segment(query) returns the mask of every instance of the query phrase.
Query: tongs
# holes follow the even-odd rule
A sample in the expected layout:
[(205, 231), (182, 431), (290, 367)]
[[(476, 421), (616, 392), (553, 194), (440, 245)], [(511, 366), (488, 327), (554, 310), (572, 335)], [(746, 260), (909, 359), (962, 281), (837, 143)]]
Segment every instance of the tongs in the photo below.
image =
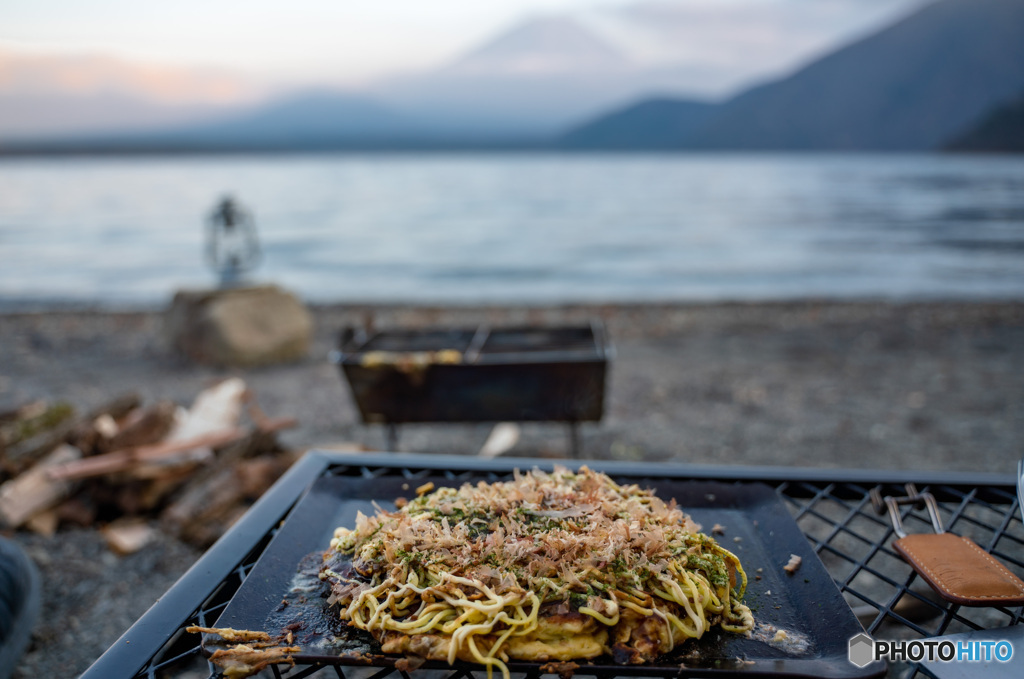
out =
[[(898, 537), (893, 543), (893, 548), (943, 599), (962, 606), (1018, 606), (1024, 604), (1024, 582), (995, 557), (980, 547), (968, 537), (947, 532), (943, 526), (936, 499), (927, 491), (919, 493), (913, 484), (906, 484), (907, 497), (882, 497), (879, 487), (871, 490), (872, 501), (879, 513), (889, 512), (894, 532)], [(900, 505), (923, 505), (927, 508), (935, 533), (907, 534), (902, 521)], [(1018, 475), (1018, 488), (1023, 483)]]

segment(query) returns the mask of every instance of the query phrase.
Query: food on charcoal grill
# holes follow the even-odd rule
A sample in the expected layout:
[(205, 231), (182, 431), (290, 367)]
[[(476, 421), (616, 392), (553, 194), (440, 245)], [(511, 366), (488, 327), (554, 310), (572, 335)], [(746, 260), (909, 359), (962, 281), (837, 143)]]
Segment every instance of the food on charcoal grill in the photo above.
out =
[(361, 365), (368, 368), (391, 367), (406, 371), (416, 369), (422, 369), (432, 364), (458, 364), (463, 362), (463, 353), (453, 349), (446, 349), (437, 351), (407, 352), (377, 351), (370, 351), (364, 354), (360, 360)]
[(331, 584), (330, 602), (348, 625), (372, 633), (385, 652), (452, 662), (459, 659), (499, 668), (507, 679), (507, 660), (556, 661), (591, 658), (609, 653), (617, 663), (645, 663), (716, 626), (741, 634), (754, 627), (750, 609), (741, 602), (747, 580), (738, 558), (700, 530), (679, 508), (634, 485), (619, 486), (608, 477), (583, 467), (576, 474), (560, 467), (550, 474), (536, 470), (504, 483), (465, 485), (459, 489), (422, 487), (420, 495), (393, 512), (379, 510), (372, 518), (359, 514), (354, 529), (339, 527), (324, 558), (320, 577)]

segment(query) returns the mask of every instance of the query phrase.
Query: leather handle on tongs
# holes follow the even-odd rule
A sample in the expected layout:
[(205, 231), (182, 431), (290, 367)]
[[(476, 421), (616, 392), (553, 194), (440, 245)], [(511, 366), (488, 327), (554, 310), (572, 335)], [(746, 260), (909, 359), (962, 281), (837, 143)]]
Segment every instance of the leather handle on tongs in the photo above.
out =
[[(956, 604), (973, 607), (994, 606), (1014, 606), (1024, 604), (1024, 582), (999, 561), (968, 538), (945, 532), (934, 497), (928, 492), (919, 493), (912, 484), (907, 484), (907, 497), (882, 497), (877, 488), (871, 491), (872, 501), (879, 513), (888, 511), (898, 539), (893, 542), (893, 547), (942, 598)], [(906, 534), (901, 520), (899, 506), (908, 504), (925, 505), (936, 533)]]
[(965, 606), (977, 607), (988, 606), (1014, 606), (1024, 604), (1024, 583), (1001, 563), (968, 538), (946, 533), (931, 534), (913, 534), (894, 540), (893, 547), (938, 594), (948, 601)]

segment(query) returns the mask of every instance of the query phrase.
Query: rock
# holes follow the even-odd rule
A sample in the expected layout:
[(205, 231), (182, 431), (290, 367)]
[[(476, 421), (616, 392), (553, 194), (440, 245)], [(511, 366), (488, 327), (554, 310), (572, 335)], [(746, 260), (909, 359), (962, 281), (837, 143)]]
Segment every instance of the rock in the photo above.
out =
[(312, 315), (293, 294), (273, 285), (206, 291), (178, 291), (165, 317), (165, 331), (170, 344), (179, 351), (197, 362), (216, 365), (261, 365), (298, 360), (307, 354), (313, 330)]

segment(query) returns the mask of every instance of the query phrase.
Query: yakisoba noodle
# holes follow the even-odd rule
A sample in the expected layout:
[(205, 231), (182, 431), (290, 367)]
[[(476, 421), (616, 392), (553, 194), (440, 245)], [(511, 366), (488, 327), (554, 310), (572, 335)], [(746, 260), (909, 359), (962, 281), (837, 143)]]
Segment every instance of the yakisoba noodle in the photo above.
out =
[(507, 679), (509, 659), (545, 661), (591, 658), (607, 653), (620, 663), (644, 663), (715, 626), (742, 634), (754, 626), (750, 610), (740, 602), (747, 580), (738, 559), (702, 532), (679, 508), (634, 485), (619, 486), (606, 476), (582, 467), (577, 474), (558, 467), (552, 474), (534, 471), (506, 483), (465, 485), (459, 489), (420, 489), (421, 495), (393, 512), (379, 510), (374, 517), (359, 515), (354, 529), (337, 528), (320, 575), (331, 583), (331, 601), (350, 626), (373, 633), (384, 652), (442, 660), (461, 659), (499, 668)]

